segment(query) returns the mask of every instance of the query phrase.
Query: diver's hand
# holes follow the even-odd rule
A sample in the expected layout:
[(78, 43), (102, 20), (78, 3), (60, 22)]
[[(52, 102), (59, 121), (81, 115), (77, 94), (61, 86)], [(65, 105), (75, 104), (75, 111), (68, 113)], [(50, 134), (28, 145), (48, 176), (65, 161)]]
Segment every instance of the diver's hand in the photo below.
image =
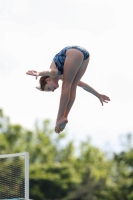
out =
[(39, 72), (38, 72), (34, 70), (30, 70), (27, 72), (25, 73), (32, 76), (35, 76), (36, 78), (37, 79), (39, 75)]
[(104, 102), (107, 103), (108, 103), (109, 100), (110, 102), (110, 98), (108, 96), (100, 94), (99, 97), (98, 97), (102, 105), (102, 107)]

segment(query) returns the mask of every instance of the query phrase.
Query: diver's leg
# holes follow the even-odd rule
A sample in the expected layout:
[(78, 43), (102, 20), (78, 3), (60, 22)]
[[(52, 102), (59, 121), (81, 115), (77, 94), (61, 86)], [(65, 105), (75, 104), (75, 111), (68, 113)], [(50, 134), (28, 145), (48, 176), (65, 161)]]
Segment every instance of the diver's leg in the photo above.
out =
[(84, 61), (77, 73), (72, 84), (70, 94), (70, 98), (65, 111), (64, 116), (66, 118), (67, 118), (72, 106), (76, 96), (76, 89), (78, 85), (78, 83), (81, 79), (86, 70), (87, 66), (89, 62), (89, 58), (85, 60)]
[(78, 71), (83, 62), (83, 55), (79, 50), (73, 49), (69, 49), (66, 53), (66, 59), (64, 65), (63, 82), (62, 86), (62, 90), (60, 99), (60, 103), (58, 112), (57, 119), (56, 123), (55, 132), (60, 132), (60, 128), (61, 124), (67, 123), (67, 119), (64, 116), (64, 114), (70, 99), (71, 89), (73, 82)]

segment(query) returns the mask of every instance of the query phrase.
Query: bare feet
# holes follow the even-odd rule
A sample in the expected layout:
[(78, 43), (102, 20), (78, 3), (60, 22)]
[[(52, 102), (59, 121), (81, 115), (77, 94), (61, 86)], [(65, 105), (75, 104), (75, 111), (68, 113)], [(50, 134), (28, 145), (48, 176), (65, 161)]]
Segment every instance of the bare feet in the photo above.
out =
[(64, 130), (65, 127), (68, 122), (69, 121), (65, 118), (64, 117), (60, 118), (58, 121), (57, 119), (55, 130), (56, 133), (58, 133)]

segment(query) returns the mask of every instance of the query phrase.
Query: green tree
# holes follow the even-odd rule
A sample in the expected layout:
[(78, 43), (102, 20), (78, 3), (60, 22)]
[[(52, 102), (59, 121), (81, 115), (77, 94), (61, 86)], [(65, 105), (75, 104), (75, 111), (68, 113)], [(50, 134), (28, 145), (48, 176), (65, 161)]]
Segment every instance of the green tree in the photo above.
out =
[[(131, 179), (132, 175), (132, 151), (119, 154), (114, 156), (113, 159), (108, 159), (101, 150), (91, 145), (89, 138), (85, 142), (81, 142), (78, 148), (78, 153), (73, 141), (66, 141), (66, 145), (62, 145), (62, 141), (66, 140), (66, 134), (61, 132), (58, 136), (51, 127), (50, 121), (46, 120), (41, 123), (36, 123), (33, 130), (28, 130), (20, 125), (14, 125), (10, 123), (10, 119), (4, 115), (2, 110), (0, 110), (0, 154), (16, 153), (28, 151), (30, 155), (30, 198), (37, 200), (53, 199), (68, 200), (106, 200), (104, 199), (113, 200), (115, 195), (117, 200), (120, 200), (126, 190), (125, 196), (128, 194), (128, 200), (132, 199), (132, 193), (129, 189), (124, 190), (125, 178), (129, 177), (128, 180), (128, 186), (132, 187)], [(125, 174), (123, 176), (123, 170)]]
[(123, 136), (121, 136), (120, 140), (122, 139), (123, 142), (122, 145), (123, 150), (121, 152), (113, 154), (112, 162), (113, 164), (111, 170), (110, 177), (110, 181), (108, 185), (106, 186), (105, 191), (103, 194), (103, 199), (114, 200), (132, 200), (133, 198), (133, 135), (130, 133)]

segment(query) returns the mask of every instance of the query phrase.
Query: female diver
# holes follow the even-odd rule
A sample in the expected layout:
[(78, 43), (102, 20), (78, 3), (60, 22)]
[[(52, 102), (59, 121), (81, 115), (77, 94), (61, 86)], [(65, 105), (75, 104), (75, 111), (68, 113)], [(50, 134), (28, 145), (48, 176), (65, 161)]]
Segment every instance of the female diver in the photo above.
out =
[(81, 87), (88, 92), (89, 92), (96, 96), (100, 101), (103, 107), (103, 102), (108, 103), (109, 100), (110, 102), (110, 98), (107, 96), (99, 93), (87, 84), (81, 81), (80, 81), (87, 68), (87, 66), (89, 62), (90, 57), (89, 53), (85, 48), (78, 46), (68, 46), (64, 48), (61, 51), (55, 55), (49, 69), (45, 71), (39, 72), (32, 70), (29, 71), (25, 74), (31, 75), (36, 77), (36, 80), (40, 75), (41, 77), (39, 81), (40, 82), (40, 86), (36, 88), (42, 91), (52, 91), (52, 92), (59, 87), (58, 83), (59, 79), (63, 81), (62, 85), (62, 89), (60, 98), (60, 102), (58, 112), (55, 129), (56, 134), (57, 133), (62, 132), (68, 122), (68, 115), (72, 107), (75, 100), (76, 94), (76, 90), (77, 86)]

